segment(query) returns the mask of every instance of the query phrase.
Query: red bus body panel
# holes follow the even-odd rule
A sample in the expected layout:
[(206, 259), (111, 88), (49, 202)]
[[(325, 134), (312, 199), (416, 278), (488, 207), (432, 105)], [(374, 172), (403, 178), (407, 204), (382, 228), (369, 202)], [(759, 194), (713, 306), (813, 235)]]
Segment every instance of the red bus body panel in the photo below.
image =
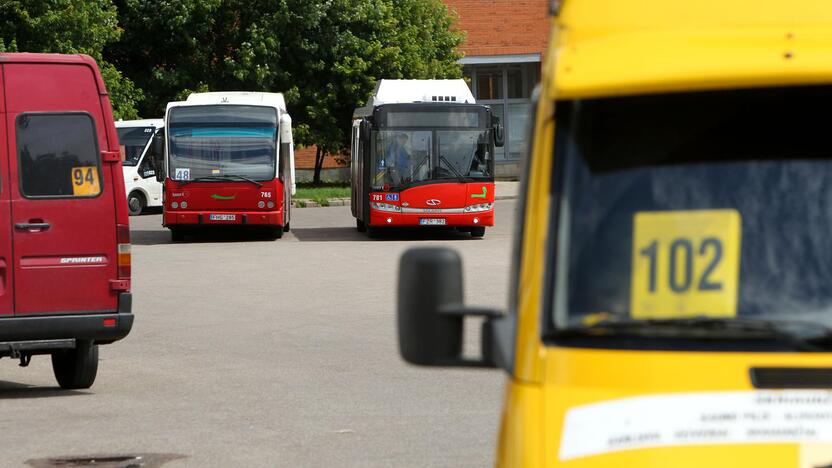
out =
[[(490, 210), (477, 212), (465, 212), (464, 207), (494, 202), (494, 182), (471, 182), (465, 183), (453, 182), (425, 184), (405, 189), (399, 192), (371, 192), (369, 226), (421, 226), (421, 219), (445, 219), (444, 226), (460, 227), (493, 226), (494, 222), (493, 206)], [(375, 209), (372, 203), (383, 203), (400, 207), (401, 211), (394, 212)]]
[[(247, 225), (284, 226), (284, 201), (286, 191), (283, 183), (278, 179), (262, 182), (260, 187), (248, 182), (193, 182), (184, 184), (167, 178), (164, 187), (164, 225), (168, 227), (180, 226)], [(235, 220), (212, 220), (210, 215), (235, 215)], [(187, 208), (181, 208), (182, 201), (187, 203)], [(274, 203), (273, 207), (269, 208), (269, 203)], [(264, 207), (258, 206), (262, 202)], [(177, 208), (173, 207), (176, 202)]]
[[(119, 277), (117, 225), (129, 225), (121, 163), (117, 157), (119, 149), (111, 107), (105, 86), (95, 61), (88, 56), (48, 54), (0, 54), (0, 217), (6, 227), (0, 230), (0, 340), (44, 340), (70, 338), (89, 339), (111, 342), (127, 335), (132, 327), (130, 277)], [(17, 140), (17, 117), (23, 113), (84, 113), (91, 117), (99, 151), (100, 193), (93, 197), (56, 197), (27, 198), (22, 193)], [(17, 228), (19, 223), (49, 223), (45, 228)], [(106, 326), (101, 317), (108, 317)]]
[(8, 153), (8, 145), (5, 122), (5, 111), (4, 84), (2, 65), (0, 65), (0, 221), (0, 227), (7, 226), (0, 229), (0, 317), (11, 316), (14, 312), (13, 276), (12, 241), (11, 218), (10, 185)]

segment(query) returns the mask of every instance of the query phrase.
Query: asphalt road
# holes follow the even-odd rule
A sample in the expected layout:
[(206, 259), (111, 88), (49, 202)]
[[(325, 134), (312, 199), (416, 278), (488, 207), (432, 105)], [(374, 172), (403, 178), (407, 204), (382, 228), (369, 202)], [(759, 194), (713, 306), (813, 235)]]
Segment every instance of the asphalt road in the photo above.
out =
[(0, 360), (0, 419), (3, 429), (0, 466), (22, 466), (30, 459), (98, 454), (174, 454), (183, 456), (163, 466), (314, 466), (481, 467), (493, 463), (505, 374), (496, 370), (423, 369), (405, 365), (398, 355), (395, 333), (395, 288), (399, 255), (411, 246), (448, 245), (463, 253), (467, 302), (505, 308), (514, 201), (497, 202), (497, 226), (488, 230), (483, 240), (454, 234), (402, 235), (374, 241), (356, 232), (348, 207), (294, 209), (293, 232), (274, 242), (242, 236), (201, 238), (173, 245), (157, 214), (132, 218), (135, 329), (124, 341), (102, 348), (98, 379), (90, 391), (66, 392), (56, 388), (48, 357), (35, 357), (27, 370), (8, 359)]

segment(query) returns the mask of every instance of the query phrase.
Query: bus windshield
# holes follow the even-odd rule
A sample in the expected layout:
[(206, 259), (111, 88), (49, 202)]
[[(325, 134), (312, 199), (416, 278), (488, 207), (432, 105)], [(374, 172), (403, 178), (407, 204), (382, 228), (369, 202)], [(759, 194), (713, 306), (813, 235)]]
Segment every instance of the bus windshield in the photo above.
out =
[(270, 180), (275, 178), (277, 135), (277, 112), (273, 108), (258, 106), (228, 105), (178, 106), (171, 110), (168, 125), (170, 178), (183, 181), (226, 176), (238, 176), (260, 181)]
[[(635, 324), (700, 323), (759, 323), (791, 326), (802, 333), (827, 333), (832, 325), (832, 249), (828, 248), (832, 224), (832, 155), (825, 121), (816, 117), (832, 104), (832, 87), (804, 87), (613, 98), (558, 103), (556, 174), (562, 174), (557, 228), (557, 249), (553, 303), (554, 332), (590, 328), (601, 323)], [(696, 327), (678, 327), (671, 332), (683, 336)]]
[(381, 189), (386, 185), (400, 188), (413, 183), (434, 180), (456, 179), (461, 181), (491, 177), (488, 162), (491, 158), (487, 130), (403, 130), (384, 130), (376, 132), (375, 147), (373, 162), (373, 189)]
[(154, 127), (123, 127), (117, 129), (119, 143), (124, 149), (125, 158), (123, 162), (123, 166), (137, 166), (146, 147), (149, 141), (154, 134)]

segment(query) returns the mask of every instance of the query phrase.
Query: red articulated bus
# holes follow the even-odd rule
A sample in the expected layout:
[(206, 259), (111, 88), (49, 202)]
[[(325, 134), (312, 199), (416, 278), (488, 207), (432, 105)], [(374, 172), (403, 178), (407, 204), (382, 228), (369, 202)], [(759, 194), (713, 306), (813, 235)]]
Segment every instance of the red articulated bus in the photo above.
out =
[(267, 230), (272, 238), (280, 238), (290, 227), (291, 198), (295, 191), (294, 178), (294, 152), (290, 118), (282, 94), (251, 92), (213, 92), (191, 94), (186, 101), (168, 103), (165, 120), (166, 135), (165, 164), (156, 165), (159, 179), (164, 181), (164, 225), (170, 229), (173, 241), (182, 241), (185, 235), (209, 227), (254, 227)]
[(367, 105), (355, 110), (352, 131), (352, 159), (351, 163), (352, 211), (359, 231), (373, 233), (386, 227), (435, 226), (453, 227), (474, 237), (483, 237), (486, 226), (494, 226), (494, 146), (502, 146), (504, 130), (488, 106), (477, 105), (464, 80), (382, 80)]

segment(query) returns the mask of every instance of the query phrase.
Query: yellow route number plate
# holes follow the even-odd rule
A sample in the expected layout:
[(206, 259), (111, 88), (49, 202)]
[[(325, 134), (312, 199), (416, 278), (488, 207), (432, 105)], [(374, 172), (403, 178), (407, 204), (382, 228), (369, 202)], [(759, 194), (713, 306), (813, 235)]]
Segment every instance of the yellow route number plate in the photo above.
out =
[(75, 167), (71, 169), (71, 173), (73, 192), (73, 196), (94, 196), (100, 194), (100, 187), (98, 175), (98, 171), (96, 166), (88, 166), (84, 167)]
[(736, 315), (738, 291), (741, 234), (741, 216), (735, 209), (718, 210), (644, 212), (636, 213), (634, 221), (631, 287), (631, 317), (638, 319), (659, 319), (701, 316), (712, 317), (732, 317)]

